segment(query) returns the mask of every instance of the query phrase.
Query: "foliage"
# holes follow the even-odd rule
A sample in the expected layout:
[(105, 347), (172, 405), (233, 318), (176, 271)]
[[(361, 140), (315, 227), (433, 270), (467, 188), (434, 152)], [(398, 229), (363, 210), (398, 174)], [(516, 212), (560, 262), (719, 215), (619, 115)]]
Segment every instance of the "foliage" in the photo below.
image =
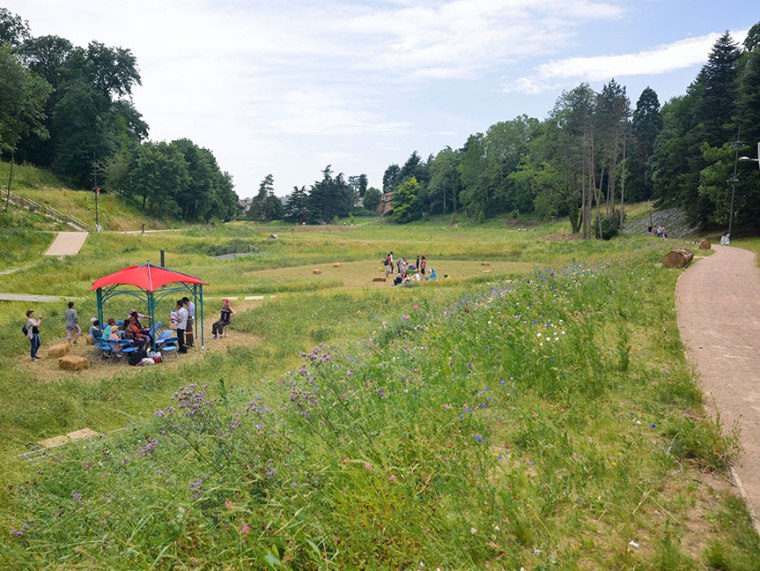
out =
[[(620, 230), (621, 220), (620, 211), (614, 211), (610, 214), (606, 214), (598, 218), (593, 220), (592, 226), (592, 230), (595, 237), (608, 240), (618, 235)], [(599, 221), (601, 221), (601, 236), (600, 234), (599, 225)]]
[(393, 217), (396, 222), (403, 223), (411, 222), (420, 218), (421, 216), (420, 186), (415, 177), (412, 177), (401, 184), (394, 193), (392, 202), (393, 208)]
[(382, 193), (378, 189), (374, 187), (370, 187), (364, 195), (363, 202), (363, 207), (368, 211), (374, 213), (379, 206), (382, 199)]

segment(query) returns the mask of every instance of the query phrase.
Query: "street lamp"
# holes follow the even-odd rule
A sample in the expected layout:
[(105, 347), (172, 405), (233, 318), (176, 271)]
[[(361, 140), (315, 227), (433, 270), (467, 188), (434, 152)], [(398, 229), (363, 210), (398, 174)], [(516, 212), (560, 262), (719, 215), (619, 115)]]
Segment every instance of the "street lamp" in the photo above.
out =
[(753, 159), (747, 156), (743, 156), (738, 159), (739, 161), (744, 162), (757, 162), (758, 164), (759, 169), (760, 167), (760, 142), (758, 142), (758, 158)]
[[(739, 140), (740, 132), (740, 127), (737, 133), (737, 140), (731, 144), (731, 148), (735, 149), (735, 159), (734, 172), (732, 178), (728, 179), (726, 183), (730, 183), (732, 187), (731, 200), (729, 224), (728, 232), (725, 238), (725, 244), (730, 244), (731, 235), (734, 210), (735, 194), (735, 187), (737, 182), (739, 182), (738, 176), (738, 150), (744, 144)], [(724, 240), (721, 240), (721, 244), (723, 244)]]
[(97, 170), (101, 166), (96, 162), (94, 152), (93, 155), (93, 160), (94, 184), (96, 196), (95, 202), (96, 218), (96, 232), (100, 231), (99, 219), (98, 210), (98, 198), (100, 191), (97, 184)]

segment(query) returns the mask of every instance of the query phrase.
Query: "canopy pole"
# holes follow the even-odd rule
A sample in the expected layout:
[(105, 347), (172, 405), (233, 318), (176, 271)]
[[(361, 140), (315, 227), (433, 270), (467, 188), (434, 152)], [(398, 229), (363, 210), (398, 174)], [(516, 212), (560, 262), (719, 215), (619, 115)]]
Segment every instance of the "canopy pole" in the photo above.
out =
[(156, 322), (155, 317), (155, 303), (154, 299), (153, 292), (148, 292), (148, 301), (149, 309), (151, 320), (151, 329), (153, 330), (152, 341), (153, 347), (153, 351), (156, 352), (156, 342), (157, 328), (154, 327)]
[(102, 309), (102, 288), (98, 288), (96, 291), (97, 299), (97, 311), (99, 324), (99, 328), (101, 332), (101, 336), (102, 338), (102, 333), (104, 329), (103, 314)]
[(204, 335), (204, 313), (203, 306), (204, 308), (203, 297), (203, 288), (201, 284), (199, 288), (198, 287), (197, 283), (194, 287), (199, 289), (200, 311), (200, 322), (201, 344), (201, 348), (205, 350)]

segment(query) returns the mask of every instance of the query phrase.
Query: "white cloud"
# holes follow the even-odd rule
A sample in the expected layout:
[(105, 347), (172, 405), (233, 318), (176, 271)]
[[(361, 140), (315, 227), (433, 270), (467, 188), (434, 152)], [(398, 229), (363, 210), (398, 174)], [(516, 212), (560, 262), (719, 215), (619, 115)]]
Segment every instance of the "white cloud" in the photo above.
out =
[[(587, 57), (575, 57), (552, 61), (537, 67), (534, 74), (520, 78), (512, 83), (503, 85), (504, 91), (509, 92), (515, 91), (530, 94), (552, 91), (579, 81), (602, 81), (629, 76), (665, 74), (679, 69), (688, 68), (706, 62), (710, 51), (721, 34), (715, 33), (699, 37), (689, 38), (633, 54), (629, 54)], [(747, 35), (747, 30), (732, 32), (732, 38), (741, 43)]]

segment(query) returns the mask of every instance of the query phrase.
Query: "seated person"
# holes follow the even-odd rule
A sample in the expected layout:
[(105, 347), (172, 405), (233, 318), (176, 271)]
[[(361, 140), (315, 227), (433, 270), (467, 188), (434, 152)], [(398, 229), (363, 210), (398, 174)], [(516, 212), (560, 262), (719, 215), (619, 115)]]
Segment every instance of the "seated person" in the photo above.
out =
[(93, 340), (97, 340), (101, 338), (102, 332), (100, 326), (99, 320), (94, 317), (91, 321), (91, 326), (89, 332)]
[(143, 327), (140, 321), (141, 318), (145, 318), (150, 319), (150, 318), (135, 311), (131, 310), (129, 316), (125, 322), (125, 327), (130, 324), (130, 322), (134, 323), (139, 330), (141, 334), (149, 336), (150, 328)]
[(136, 319), (125, 321), (124, 334), (125, 338), (132, 341), (134, 345), (143, 350), (147, 350), (151, 342), (151, 338), (147, 335), (143, 334), (136, 323), (140, 323)]
[(115, 327), (115, 321), (112, 317), (107, 320), (107, 325), (103, 328), (102, 333), (102, 339), (107, 340), (109, 340), (111, 333), (112, 328)]

